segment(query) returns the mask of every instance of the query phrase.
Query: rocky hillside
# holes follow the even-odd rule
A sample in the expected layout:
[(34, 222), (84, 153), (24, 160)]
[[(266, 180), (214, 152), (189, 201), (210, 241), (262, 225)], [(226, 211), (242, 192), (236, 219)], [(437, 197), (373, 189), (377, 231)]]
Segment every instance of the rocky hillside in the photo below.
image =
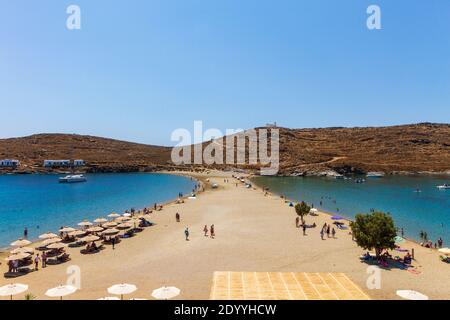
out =
[[(450, 172), (450, 124), (418, 124), (411, 125), (384, 127), (351, 128), (290, 129), (280, 128), (280, 174), (287, 175), (319, 174), (330, 169), (342, 173), (375, 171), (394, 172)], [(89, 136), (58, 134), (40, 134), (27, 137), (0, 140), (0, 159), (19, 159), (22, 166), (15, 171), (44, 172), (48, 170), (41, 167), (44, 159), (82, 159), (88, 162), (83, 171), (94, 172), (150, 171), (175, 168), (170, 160), (171, 148), (147, 145)], [(246, 169), (257, 169), (257, 166), (240, 166)], [(218, 168), (229, 168), (229, 166), (221, 166)]]

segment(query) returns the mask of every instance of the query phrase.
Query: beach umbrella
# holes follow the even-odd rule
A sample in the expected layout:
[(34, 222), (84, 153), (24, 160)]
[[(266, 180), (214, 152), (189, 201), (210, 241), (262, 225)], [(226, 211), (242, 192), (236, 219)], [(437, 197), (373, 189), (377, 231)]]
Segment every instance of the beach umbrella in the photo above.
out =
[(123, 216), (126, 217), (130, 217), (133, 215), (130, 213), (124, 213)]
[(76, 231), (73, 231), (67, 234), (70, 236), (73, 237), (83, 236), (82, 235), (86, 234), (86, 231), (78, 230), (74, 230)]
[(103, 223), (108, 222), (108, 220), (104, 218), (98, 218), (93, 221), (96, 223)]
[(59, 237), (58, 235), (50, 232), (46, 232), (48, 233), (41, 234), (39, 237), (39, 239), (49, 239)]
[(169, 287), (163, 286), (165, 287), (162, 287), (153, 291), (152, 294), (153, 297), (160, 300), (165, 300), (173, 298), (179, 295), (181, 290), (175, 287)]
[(123, 222), (131, 220), (131, 218), (129, 217), (119, 217), (114, 220), (118, 222)]
[(97, 241), (101, 238), (99, 237), (94, 235), (91, 235), (84, 237), (80, 239), (80, 241), (87, 242), (92, 242)]
[(13, 296), (24, 292), (28, 290), (28, 285), (16, 283), (17, 284), (11, 284), (0, 287), (0, 296), (10, 296), (10, 299), (11, 301)]
[(31, 241), (24, 239), (19, 239), (15, 241), (10, 244), (12, 246), (22, 247), (27, 245), (31, 244)]
[(133, 227), (133, 223), (127, 222), (125, 223), (120, 224), (116, 227), (122, 229), (127, 229)]
[(394, 239), (395, 243), (401, 243), (405, 242), (405, 239), (400, 236), (396, 236)]
[(10, 261), (21, 260), (27, 258), (31, 256), (31, 254), (22, 252), (23, 253), (18, 253), (7, 257), (5, 260)]
[(67, 247), (67, 245), (63, 243), (53, 243), (46, 246), (46, 248), (51, 249), (61, 249)]
[(102, 232), (102, 235), (114, 235), (120, 232), (120, 230), (113, 228), (112, 229), (108, 229)]
[(97, 299), (98, 300), (121, 300), (117, 297), (105, 297)]
[(107, 289), (110, 294), (120, 295), (121, 296), (121, 300), (123, 300), (123, 295), (130, 294), (137, 290), (137, 288), (135, 285), (129, 284), (116, 284)]
[(86, 230), (89, 232), (99, 232), (104, 230), (104, 228), (97, 226), (89, 228)]
[(77, 288), (73, 286), (69, 285), (63, 285), (47, 290), (45, 294), (46, 295), (49, 297), (60, 297), (61, 301), (62, 299), (62, 297), (65, 296), (72, 294), (77, 291)]
[(339, 216), (332, 216), (331, 219), (334, 220), (343, 220), (343, 217)]
[(109, 214), (108, 217), (111, 218), (115, 218), (120, 217), (120, 215), (116, 213), (112, 212), (114, 213)]
[(90, 222), (86, 220), (83, 221), (79, 223), (78, 222), (78, 226), (87, 227), (94, 225)]
[(63, 240), (60, 238), (50, 238), (52, 239), (48, 239), (42, 242), (43, 247), (44, 246), (47, 246), (54, 243), (60, 242)]
[(59, 230), (60, 232), (69, 233), (75, 231), (76, 231), (76, 229), (71, 227), (64, 227)]
[(30, 254), (34, 253), (34, 249), (30, 247), (19, 247), (21, 248), (17, 248), (9, 252), (12, 254), (25, 253), (30, 253)]
[(319, 210), (315, 208), (311, 208), (309, 212), (310, 213), (317, 213), (318, 211)]
[(410, 290), (397, 290), (397, 295), (405, 299), (410, 300), (428, 300), (428, 297), (425, 295), (416, 291)]
[(110, 228), (115, 227), (119, 224), (115, 222), (106, 222), (108, 223), (104, 223), (102, 226), (105, 228)]
[(442, 248), (438, 250), (439, 252), (445, 255), (450, 255), (450, 248)]

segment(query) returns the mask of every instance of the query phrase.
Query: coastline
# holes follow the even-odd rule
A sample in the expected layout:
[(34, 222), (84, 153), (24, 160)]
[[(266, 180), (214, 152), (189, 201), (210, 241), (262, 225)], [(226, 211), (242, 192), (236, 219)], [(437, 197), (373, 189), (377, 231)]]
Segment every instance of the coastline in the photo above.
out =
[[(429, 295), (432, 300), (449, 298), (448, 287), (444, 279), (450, 278), (450, 268), (438, 260), (438, 255), (428, 249), (408, 243), (404, 244), (408, 249), (412, 247), (416, 249), (415, 274), (395, 268), (382, 270), (383, 285), (380, 290), (366, 290), (367, 265), (358, 259), (363, 250), (357, 247), (347, 232), (338, 230), (336, 239), (321, 240), (317, 230), (309, 228), (307, 236), (302, 236), (300, 229), (294, 227), (295, 213), (279, 196), (271, 195), (265, 197), (260, 187), (248, 188), (231, 178), (232, 172), (191, 173), (185, 172), (170, 172), (194, 178), (205, 184), (205, 191), (199, 193), (195, 200), (188, 200), (181, 204), (173, 201), (160, 211), (150, 214), (149, 218), (155, 225), (131, 238), (125, 239), (112, 251), (110, 247), (95, 255), (82, 255), (77, 248), (68, 249), (73, 261), (34, 272), (14, 280), (29, 285), (32, 293), (39, 299), (49, 299), (44, 294), (45, 290), (66, 281), (67, 277), (66, 270), (70, 265), (78, 265), (82, 271), (82, 288), (67, 299), (96, 299), (106, 295), (106, 288), (115, 283), (127, 282), (137, 285), (138, 291), (126, 298), (148, 298), (151, 290), (164, 285), (175, 285), (183, 291), (178, 298), (193, 300), (209, 298), (212, 276), (215, 271), (343, 272), (373, 299), (399, 299), (395, 294), (395, 289), (414, 289)], [(216, 238), (203, 237), (202, 227), (214, 223), (216, 227)], [(325, 212), (317, 217), (307, 217), (308, 222), (320, 225), (331, 220)], [(184, 240), (184, 230), (187, 225), (191, 231), (191, 241)], [(180, 211), (182, 222), (177, 224), (173, 216)], [(1, 277), (0, 286), (11, 281)], [(216, 190), (208, 187), (213, 183), (220, 185)], [(6, 270), (3, 263), (0, 270)], [(241, 177), (245, 174), (235, 173)], [(225, 183), (226, 178), (231, 182)]]

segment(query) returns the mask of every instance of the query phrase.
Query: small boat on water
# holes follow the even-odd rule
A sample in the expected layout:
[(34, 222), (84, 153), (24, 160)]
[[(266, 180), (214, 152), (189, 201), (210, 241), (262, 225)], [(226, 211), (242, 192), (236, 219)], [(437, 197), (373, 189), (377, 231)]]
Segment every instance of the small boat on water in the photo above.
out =
[(359, 184), (367, 182), (366, 181), (366, 180), (362, 178), (359, 178), (355, 180), (355, 183)]
[(87, 180), (85, 176), (81, 174), (76, 174), (78, 175), (68, 175), (64, 177), (60, 177), (59, 180), (60, 183), (73, 183), (82, 182), (86, 182)]
[(366, 177), (371, 178), (379, 178), (384, 177), (385, 174), (382, 172), (368, 172), (366, 175)]
[(446, 183), (445, 184), (437, 186), (437, 188), (442, 190), (446, 189), (450, 189), (450, 185)]

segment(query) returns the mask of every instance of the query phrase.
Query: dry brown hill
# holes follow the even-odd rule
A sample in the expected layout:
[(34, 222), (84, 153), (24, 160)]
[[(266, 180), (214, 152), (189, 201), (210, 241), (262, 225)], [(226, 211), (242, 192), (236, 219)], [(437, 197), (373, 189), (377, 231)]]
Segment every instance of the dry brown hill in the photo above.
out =
[[(280, 128), (280, 174), (316, 174), (322, 171), (332, 169), (342, 173), (375, 171), (396, 172), (400, 171), (415, 172), (443, 172), (450, 171), (450, 124), (430, 124), (421, 124), (384, 127), (299, 129)], [(59, 134), (39, 134), (33, 136), (0, 140), (0, 159), (19, 159), (22, 165), (18, 170), (27, 171), (47, 171), (42, 168), (43, 159), (84, 159), (87, 163), (86, 170), (91, 172), (106, 171), (150, 171), (173, 167), (170, 158), (171, 148), (167, 147), (153, 146), (90, 136)], [(256, 167), (243, 166), (247, 168), (258, 168)]]

